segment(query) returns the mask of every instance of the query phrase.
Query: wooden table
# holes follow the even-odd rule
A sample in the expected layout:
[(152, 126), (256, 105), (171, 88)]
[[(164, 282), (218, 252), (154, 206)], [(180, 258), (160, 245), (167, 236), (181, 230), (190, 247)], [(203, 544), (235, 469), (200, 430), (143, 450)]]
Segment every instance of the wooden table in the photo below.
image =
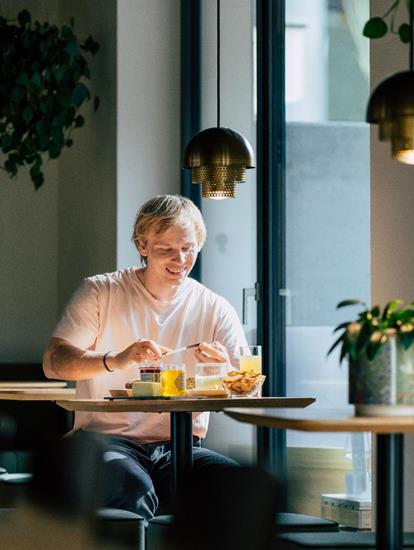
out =
[(69, 400), (60, 400), (56, 403), (68, 411), (88, 411), (109, 413), (126, 412), (143, 412), (147, 413), (166, 412), (170, 413), (171, 423), (171, 452), (172, 474), (172, 497), (176, 498), (188, 472), (192, 467), (192, 412), (223, 411), (230, 404), (239, 407), (306, 407), (315, 401), (315, 398), (277, 397), (264, 397), (262, 398), (239, 398), (235, 399), (219, 398), (176, 398), (169, 400), (121, 399), (105, 400), (79, 399)]
[(76, 390), (73, 388), (40, 388), (37, 387), (33, 388), (26, 388), (20, 389), (12, 388), (8, 389), (4, 388), (0, 388), (0, 400), (29, 401), (55, 401), (64, 399), (69, 400), (75, 399)]
[(266, 408), (227, 408), (224, 412), (229, 416), (239, 421), (270, 428), (287, 429), (315, 432), (371, 432), (377, 435), (377, 460), (376, 475), (377, 479), (376, 512), (376, 548), (383, 550), (403, 550), (403, 440), (404, 434), (414, 433), (414, 417), (357, 417), (350, 415), (348, 411), (319, 409), (312, 407), (304, 411), (300, 411)]

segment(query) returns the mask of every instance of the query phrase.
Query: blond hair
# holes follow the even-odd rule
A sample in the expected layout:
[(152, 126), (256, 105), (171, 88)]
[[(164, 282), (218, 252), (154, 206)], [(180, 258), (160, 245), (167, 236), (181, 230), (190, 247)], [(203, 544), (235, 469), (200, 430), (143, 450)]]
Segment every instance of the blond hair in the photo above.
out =
[[(139, 244), (144, 245), (146, 242), (146, 235), (151, 228), (155, 228), (158, 235), (174, 225), (184, 225), (193, 224), (197, 241), (198, 251), (200, 251), (206, 239), (206, 228), (200, 211), (194, 203), (189, 199), (179, 195), (158, 195), (143, 204), (137, 214), (133, 229), (132, 239), (139, 252)], [(140, 254), (142, 263), (146, 266), (146, 258)]]

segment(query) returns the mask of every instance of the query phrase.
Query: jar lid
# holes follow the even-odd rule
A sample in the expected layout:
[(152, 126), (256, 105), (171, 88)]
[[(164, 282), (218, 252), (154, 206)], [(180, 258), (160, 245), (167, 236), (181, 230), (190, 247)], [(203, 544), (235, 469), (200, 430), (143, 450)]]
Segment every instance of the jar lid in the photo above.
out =
[(139, 367), (140, 372), (143, 373), (159, 373), (161, 372), (161, 368), (158, 366), (146, 366), (142, 367)]

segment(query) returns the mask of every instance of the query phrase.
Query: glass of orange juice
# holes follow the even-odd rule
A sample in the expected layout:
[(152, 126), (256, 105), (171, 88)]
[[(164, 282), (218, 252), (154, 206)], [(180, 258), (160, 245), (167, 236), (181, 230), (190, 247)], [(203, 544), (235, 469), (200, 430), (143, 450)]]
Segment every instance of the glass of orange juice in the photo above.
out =
[(239, 348), (240, 356), (239, 360), (240, 362), (240, 371), (244, 372), (248, 371), (252, 371), (258, 374), (262, 374), (262, 347), (257, 345), (252, 345), (248, 346), (243, 346)]
[(161, 392), (162, 396), (180, 396), (186, 394), (186, 369), (184, 363), (177, 363), (175, 364), (162, 364), (161, 369)]

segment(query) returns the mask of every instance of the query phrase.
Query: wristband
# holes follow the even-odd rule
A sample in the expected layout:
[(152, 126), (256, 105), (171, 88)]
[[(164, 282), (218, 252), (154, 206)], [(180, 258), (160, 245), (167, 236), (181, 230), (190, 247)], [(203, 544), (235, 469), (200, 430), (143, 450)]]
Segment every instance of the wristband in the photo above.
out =
[(112, 352), (110, 350), (103, 355), (103, 363), (106, 370), (110, 372), (114, 372), (114, 369), (110, 369), (107, 364), (106, 361), (107, 356)]

